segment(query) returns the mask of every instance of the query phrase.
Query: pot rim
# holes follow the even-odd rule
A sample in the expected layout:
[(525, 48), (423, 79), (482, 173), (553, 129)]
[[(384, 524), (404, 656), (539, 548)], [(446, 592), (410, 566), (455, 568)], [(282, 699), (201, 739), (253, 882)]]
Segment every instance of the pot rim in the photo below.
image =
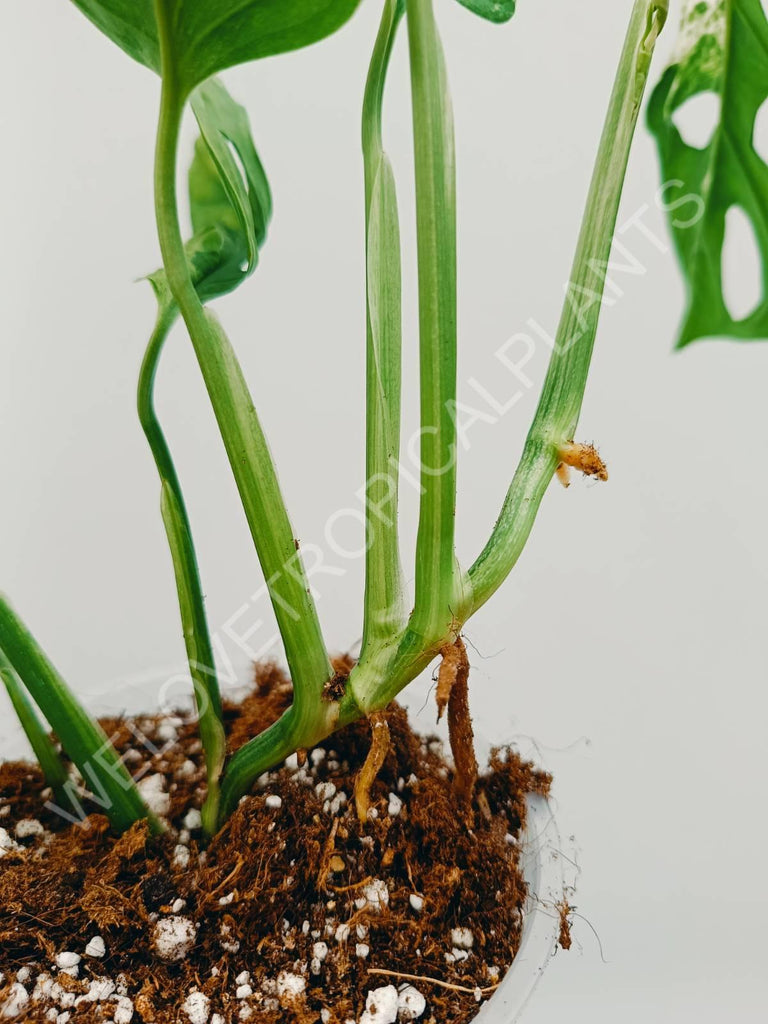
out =
[(512, 964), (493, 995), (474, 1019), (473, 1024), (514, 1024), (519, 1020), (556, 948), (560, 931), (560, 919), (556, 906), (563, 901), (566, 890), (564, 862), (559, 833), (550, 801), (538, 795), (527, 796), (528, 816), (526, 829), (522, 840), (523, 848), (522, 870), (528, 889), (520, 946)]

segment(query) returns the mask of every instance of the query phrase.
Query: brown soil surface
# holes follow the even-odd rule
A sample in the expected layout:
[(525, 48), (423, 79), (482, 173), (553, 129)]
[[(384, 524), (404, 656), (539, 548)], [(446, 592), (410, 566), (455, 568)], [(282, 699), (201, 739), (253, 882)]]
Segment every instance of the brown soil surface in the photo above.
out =
[[(45, 807), (44, 781), (36, 767), (19, 762), (0, 765), (0, 827), (7, 833), (0, 871), (0, 1009), (21, 983), (29, 997), (16, 1019), (25, 1021), (94, 1022), (189, 1024), (196, 1004), (183, 1008), (190, 991), (199, 990), (212, 1024), (249, 1020), (256, 1024), (342, 1024), (375, 1020), (364, 1012), (369, 991), (404, 980), (371, 972), (382, 969), (420, 978), (410, 983), (427, 999), (420, 1020), (437, 1024), (467, 1024), (516, 955), (525, 893), (516, 839), (524, 822), (526, 793), (547, 793), (550, 779), (509, 751), (497, 752), (476, 785), (470, 814), (458, 813), (452, 771), (438, 743), (415, 735), (403, 710), (394, 705), (387, 713), (392, 745), (371, 791), (372, 818), (361, 825), (354, 810), (354, 780), (368, 753), (371, 732), (366, 722), (353, 725), (327, 740), (301, 767), (291, 761), (260, 780), (219, 835), (204, 849), (196, 814), (204, 796), (202, 757), (194, 721), (140, 718), (102, 722), (133, 772), (145, 770), (168, 795), (168, 832), (155, 840), (141, 824), (122, 836), (113, 835), (105, 818), (93, 813), (84, 826), (68, 824)], [(291, 700), (290, 684), (278, 669), (262, 668), (254, 692), (240, 704), (225, 707), (232, 750), (273, 721)], [(156, 939), (165, 927), (191, 935), (192, 949), (174, 963), (159, 958)], [(97, 935), (104, 940), (105, 956), (86, 955), (86, 946)], [(55, 962), (62, 952), (79, 953), (82, 961), (67, 973), (65, 961)], [(31, 836), (20, 820), (39, 821), (44, 828)], [(95, 979), (105, 979), (104, 998), (96, 999)], [(455, 990), (434, 985), (434, 979), (459, 987)]]

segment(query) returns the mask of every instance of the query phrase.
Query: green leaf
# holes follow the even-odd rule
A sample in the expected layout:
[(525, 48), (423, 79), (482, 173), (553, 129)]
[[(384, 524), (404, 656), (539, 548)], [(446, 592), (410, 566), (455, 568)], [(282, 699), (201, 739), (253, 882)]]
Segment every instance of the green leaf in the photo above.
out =
[(141, 63), (159, 72), (161, 62), (154, 3), (162, 4), (169, 17), (173, 66), (181, 89), (187, 94), (197, 85), (213, 75), (231, 66), (301, 48), (316, 42), (333, 33), (346, 22), (358, 6), (358, 0), (205, 0), (73, 0), (76, 6), (103, 32), (127, 53)]
[[(768, 167), (754, 149), (753, 138), (756, 114), (768, 96), (768, 23), (759, 0), (689, 0), (685, 8), (676, 55), (655, 90), (648, 111), (648, 124), (657, 141), (671, 230), (687, 284), (687, 308), (679, 335), (678, 348), (705, 337), (720, 336), (744, 339), (768, 338)], [(722, 256), (727, 212), (734, 207), (741, 209), (751, 221), (762, 259), (763, 300), (742, 320), (735, 320), (728, 310), (723, 293)], [(690, 98), (708, 90), (720, 98), (720, 117), (708, 145), (700, 149), (686, 143), (674, 122), (674, 115)]]
[[(233, 290), (253, 272), (258, 261), (259, 248), (264, 244), (272, 209), (270, 188), (252, 139), (248, 116), (244, 108), (235, 102), (219, 80), (211, 79), (195, 90), (190, 101), (202, 135), (197, 139), (188, 181), (193, 235), (185, 246), (191, 277), (202, 302), (208, 302)], [(164, 272), (161, 268), (149, 276), (162, 307), (173, 302)]]
[(516, 0), (459, 0), (460, 4), (486, 20), (495, 23), (504, 23), (510, 20), (516, 11)]
[(160, 69), (160, 50), (155, 20), (153, 0), (73, 0), (74, 5), (79, 8), (91, 22), (128, 54), (136, 60), (159, 73)]
[(28, 692), (54, 730), (62, 745), (88, 785), (96, 801), (116, 829), (125, 830), (138, 820), (149, 818), (155, 828), (159, 824), (148, 811), (132, 779), (103, 730), (87, 713), (7, 601), (0, 595), (0, 647)]

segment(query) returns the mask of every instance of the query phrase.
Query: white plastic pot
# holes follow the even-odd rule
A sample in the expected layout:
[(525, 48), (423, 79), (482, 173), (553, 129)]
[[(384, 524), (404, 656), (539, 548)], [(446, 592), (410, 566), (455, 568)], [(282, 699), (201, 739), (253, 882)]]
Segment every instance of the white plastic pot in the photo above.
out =
[(564, 861), (561, 851), (559, 835), (550, 804), (540, 796), (530, 796), (528, 800), (528, 821), (523, 840), (523, 873), (528, 886), (528, 898), (524, 914), (521, 944), (517, 955), (493, 996), (482, 1008), (472, 1024), (513, 1024), (521, 1019), (525, 1007), (554, 952), (559, 937), (560, 921), (556, 906), (562, 902), (565, 890)]

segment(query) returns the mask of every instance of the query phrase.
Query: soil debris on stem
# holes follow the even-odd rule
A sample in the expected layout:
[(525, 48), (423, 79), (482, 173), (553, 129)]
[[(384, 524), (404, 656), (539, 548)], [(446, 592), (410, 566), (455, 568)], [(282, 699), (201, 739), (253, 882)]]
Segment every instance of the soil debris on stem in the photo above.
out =
[(558, 478), (563, 485), (568, 487), (569, 481), (567, 467), (576, 469), (585, 475), (595, 477), (602, 481), (608, 481), (608, 472), (607, 467), (594, 446), (589, 444), (577, 443), (571, 441), (561, 446), (557, 452), (561, 460), (557, 470)]

